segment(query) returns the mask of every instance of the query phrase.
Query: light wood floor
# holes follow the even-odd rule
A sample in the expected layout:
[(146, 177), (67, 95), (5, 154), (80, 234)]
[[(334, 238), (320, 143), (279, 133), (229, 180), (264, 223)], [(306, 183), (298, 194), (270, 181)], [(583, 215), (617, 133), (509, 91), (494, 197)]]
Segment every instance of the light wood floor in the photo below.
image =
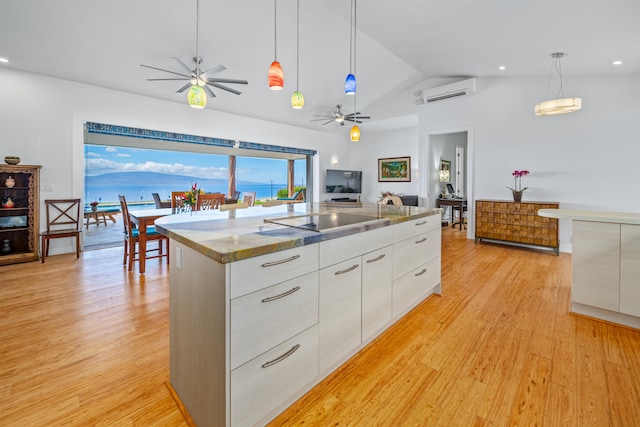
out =
[[(272, 422), (272, 426), (306, 425), (313, 426), (505, 426), (509, 425), (580, 426), (640, 426), (640, 332), (568, 314), (571, 257), (465, 240), (463, 232), (447, 228), (443, 230), (443, 296), (430, 298)], [(74, 255), (50, 256), (45, 264), (33, 263), (0, 267), (0, 426), (108, 426), (186, 426), (164, 383), (168, 380), (168, 292), (167, 265), (148, 261), (146, 278), (121, 268), (122, 248), (83, 252), (79, 261)]]

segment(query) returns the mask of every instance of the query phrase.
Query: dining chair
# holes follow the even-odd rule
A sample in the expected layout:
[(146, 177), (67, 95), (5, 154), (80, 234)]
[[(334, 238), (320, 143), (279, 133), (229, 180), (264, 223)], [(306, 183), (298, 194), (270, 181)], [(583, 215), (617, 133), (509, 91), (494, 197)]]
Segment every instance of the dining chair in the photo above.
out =
[(152, 197), (153, 197), (156, 209), (166, 208), (170, 208), (171, 206), (171, 202), (169, 201), (162, 201), (158, 193), (152, 193)]
[(196, 204), (195, 211), (200, 210), (219, 209), (221, 205), (224, 205), (225, 199), (225, 195), (221, 193), (213, 193), (209, 194), (198, 194), (196, 200)]
[(184, 201), (183, 197), (185, 193), (186, 192), (180, 191), (172, 191), (171, 194), (171, 208), (174, 209), (178, 207), (182, 207), (184, 205)]
[[(132, 271), (133, 267), (133, 262), (140, 259), (137, 257), (139, 245), (139, 231), (131, 221), (125, 195), (118, 195), (123, 216), (124, 232), (124, 250), (123, 265), (128, 264), (128, 271)], [(158, 244), (156, 248), (147, 248), (147, 252), (157, 252), (157, 255), (146, 256), (147, 259), (166, 257), (169, 259), (169, 239), (155, 230), (153, 226), (146, 229), (146, 241), (157, 241)], [(166, 242), (166, 253), (163, 253), (163, 242)]]
[(227, 211), (231, 210), (244, 209), (249, 207), (248, 203), (242, 203), (228, 204), (224, 204), (220, 206), (220, 211)]
[(244, 192), (243, 195), (243, 202), (248, 204), (250, 206), (254, 206), (256, 197), (256, 192)]
[(49, 244), (51, 239), (73, 237), (75, 237), (76, 253), (77, 258), (79, 258), (80, 248), (80, 234), (82, 231), (82, 220), (80, 216), (80, 199), (48, 199), (44, 201), (46, 210), (46, 231), (40, 232), (41, 242), (41, 260), (43, 264), (49, 253)]

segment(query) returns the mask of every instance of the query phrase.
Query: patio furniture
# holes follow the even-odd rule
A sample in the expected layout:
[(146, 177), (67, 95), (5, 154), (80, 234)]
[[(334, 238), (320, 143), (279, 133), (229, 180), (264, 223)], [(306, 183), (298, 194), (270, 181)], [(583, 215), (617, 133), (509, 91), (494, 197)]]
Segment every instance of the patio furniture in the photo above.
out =
[(170, 208), (171, 206), (171, 201), (162, 201), (158, 193), (152, 193), (152, 196), (154, 200), (155, 206), (157, 209), (166, 208)]
[(289, 202), (297, 202), (304, 201), (305, 199), (305, 189), (300, 189), (291, 196), (293, 197), (278, 197), (277, 201), (278, 200), (281, 200)]
[(243, 195), (243, 202), (248, 204), (248, 206), (254, 206), (256, 197), (256, 192), (244, 192)]
[(235, 191), (231, 197), (225, 199), (224, 205), (225, 204), (233, 204), (237, 203), (241, 193), (239, 191)]
[(195, 211), (200, 210), (219, 209), (221, 205), (225, 204), (225, 198), (224, 194), (218, 193), (212, 193), (208, 194), (199, 194), (197, 195)]

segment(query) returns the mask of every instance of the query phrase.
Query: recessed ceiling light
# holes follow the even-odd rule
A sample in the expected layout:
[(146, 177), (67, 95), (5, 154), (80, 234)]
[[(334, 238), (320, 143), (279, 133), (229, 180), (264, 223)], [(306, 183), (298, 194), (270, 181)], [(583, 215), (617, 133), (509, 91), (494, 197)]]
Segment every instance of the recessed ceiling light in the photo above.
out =
[(622, 61), (620, 60), (616, 60), (611, 63), (615, 66), (622, 65)]
[(0, 62), (4, 63), (8, 63), (9, 61), (8, 59), (0, 57)]
[(501, 66), (498, 67), (500, 71), (501, 70), (506, 70), (506, 66), (501, 65)]

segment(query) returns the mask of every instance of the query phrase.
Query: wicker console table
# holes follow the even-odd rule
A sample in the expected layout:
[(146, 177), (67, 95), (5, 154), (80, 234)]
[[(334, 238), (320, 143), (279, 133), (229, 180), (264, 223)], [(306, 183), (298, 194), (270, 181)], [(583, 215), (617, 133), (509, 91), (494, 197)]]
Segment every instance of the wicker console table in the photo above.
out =
[(507, 243), (538, 246), (552, 249), (559, 256), (558, 219), (537, 216), (538, 209), (559, 209), (559, 202), (519, 202), (492, 200), (476, 200), (475, 242), (482, 240), (489, 240)]

